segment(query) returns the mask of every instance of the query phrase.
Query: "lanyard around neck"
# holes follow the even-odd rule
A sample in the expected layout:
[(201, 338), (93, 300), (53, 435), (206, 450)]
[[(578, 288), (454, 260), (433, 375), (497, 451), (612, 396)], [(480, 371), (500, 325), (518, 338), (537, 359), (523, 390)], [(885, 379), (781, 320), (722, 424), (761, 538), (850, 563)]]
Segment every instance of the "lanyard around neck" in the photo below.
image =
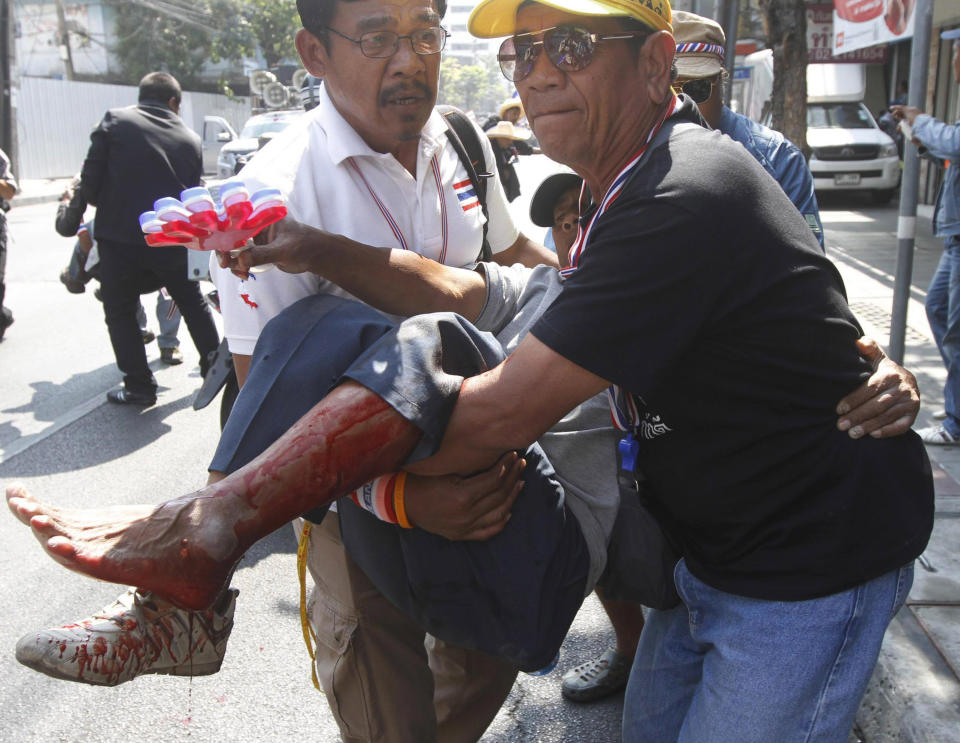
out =
[[(360, 178), (401, 247), (405, 250), (411, 250), (410, 246), (396, 219), (385, 204), (376, 193), (360, 169), (354, 158), (350, 157), (347, 161)], [(438, 160), (436, 154), (431, 159), (431, 166), (440, 201), (442, 240), (441, 250), (438, 262), (445, 263), (448, 245), (448, 221), (445, 197), (442, 180), (440, 173)]]
[[(678, 101), (674, 96), (663, 115), (648, 135), (642, 147), (636, 152), (619, 172), (605, 194), (599, 206), (590, 219), (586, 228), (579, 227), (577, 237), (571, 250), (569, 267), (560, 271), (561, 277), (567, 277), (577, 270), (580, 258), (586, 247), (593, 228), (599, 216), (606, 211), (620, 194), (627, 180), (647, 149), (650, 143), (665, 121), (674, 111)], [(619, 386), (612, 385), (607, 389), (607, 394), (613, 425), (619, 430), (633, 434), (640, 422), (640, 416), (633, 397)], [(586, 182), (581, 186), (581, 204), (586, 186)]]
[[(594, 225), (599, 217), (608, 209), (620, 194), (626, 182), (664, 122), (674, 111), (678, 101), (674, 96), (657, 123), (651, 130), (641, 148), (635, 153), (618, 173), (602, 199), (599, 207), (594, 213), (585, 229), (581, 226), (578, 227), (578, 234), (570, 251), (570, 265), (560, 271), (561, 276), (565, 278), (574, 272), (578, 267), (580, 259), (586, 247)], [(581, 195), (580, 199), (582, 203), (586, 186), (585, 180), (581, 188)]]

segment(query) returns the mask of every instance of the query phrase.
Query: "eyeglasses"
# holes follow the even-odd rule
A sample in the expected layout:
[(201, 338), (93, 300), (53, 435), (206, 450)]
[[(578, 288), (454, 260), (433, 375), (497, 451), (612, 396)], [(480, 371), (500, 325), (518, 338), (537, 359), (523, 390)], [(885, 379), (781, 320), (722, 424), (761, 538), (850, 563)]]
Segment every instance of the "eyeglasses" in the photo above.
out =
[(447, 31), (441, 27), (430, 27), (419, 29), (408, 35), (400, 35), (390, 30), (375, 31), (364, 33), (357, 39), (352, 38), (327, 25), (327, 30), (344, 39), (359, 45), (363, 55), (369, 58), (389, 58), (398, 51), (400, 39), (409, 39), (414, 52), (419, 55), (431, 55), (441, 52), (449, 35)]
[[(498, 55), (498, 59), (503, 75), (511, 82), (521, 81), (529, 75), (539, 55), (542, 47), (551, 63), (558, 69), (565, 72), (576, 72), (584, 69), (592, 62), (597, 45), (600, 41), (645, 38), (649, 33), (629, 32), (613, 35), (600, 35), (583, 28), (563, 25), (533, 34), (520, 34), (507, 39), (502, 43)], [(541, 40), (535, 39), (542, 34)]]
[(718, 81), (718, 77), (713, 77), (688, 81), (680, 85), (682, 92), (691, 98), (697, 104), (703, 103), (711, 97), (713, 88)]

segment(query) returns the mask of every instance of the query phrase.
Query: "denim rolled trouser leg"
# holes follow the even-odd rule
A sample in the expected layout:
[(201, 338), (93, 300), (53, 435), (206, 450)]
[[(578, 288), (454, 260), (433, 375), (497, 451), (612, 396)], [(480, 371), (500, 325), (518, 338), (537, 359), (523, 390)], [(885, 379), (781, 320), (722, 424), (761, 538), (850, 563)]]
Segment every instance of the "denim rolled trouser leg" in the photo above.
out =
[(71, 254), (71, 258), (67, 270), (70, 279), (82, 282), (85, 284), (90, 280), (90, 276), (85, 272), (84, 268), (86, 263), (87, 257), (80, 248), (79, 240), (75, 245)]
[(162, 288), (157, 294), (156, 313), (159, 330), (157, 340), (159, 349), (172, 348), (178, 348), (179, 344), (178, 335), (181, 317), (179, 309), (171, 297), (166, 294)]
[(624, 698), (623, 743), (845, 743), (861, 699), (873, 671), (887, 624), (904, 603), (913, 579), (913, 563), (847, 590), (818, 599), (793, 602), (766, 601), (738, 596), (714, 589), (692, 575), (681, 559), (674, 574), (683, 604), (669, 611), (652, 611), (646, 624)]
[(943, 425), (952, 436), (960, 438), (960, 235), (947, 238), (940, 262), (929, 287), (925, 304), (929, 324), (947, 371), (947, 379), (944, 389), (945, 408), (947, 415)]

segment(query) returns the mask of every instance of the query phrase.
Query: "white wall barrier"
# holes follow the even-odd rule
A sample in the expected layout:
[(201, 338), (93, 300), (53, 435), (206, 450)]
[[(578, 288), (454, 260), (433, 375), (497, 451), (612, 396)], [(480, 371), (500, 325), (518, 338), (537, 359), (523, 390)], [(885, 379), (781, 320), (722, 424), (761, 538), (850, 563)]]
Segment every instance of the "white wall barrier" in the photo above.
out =
[[(137, 100), (137, 87), (32, 77), (22, 77), (17, 96), (17, 122), (19, 165), (17, 176), (21, 179), (53, 178), (70, 176), (78, 172), (89, 146), (89, 135), (107, 109), (133, 105)], [(204, 116), (209, 115), (223, 116), (238, 132), (251, 112), (248, 98), (232, 100), (222, 95), (185, 91), (181, 107), (181, 116), (186, 124), (200, 135)]]

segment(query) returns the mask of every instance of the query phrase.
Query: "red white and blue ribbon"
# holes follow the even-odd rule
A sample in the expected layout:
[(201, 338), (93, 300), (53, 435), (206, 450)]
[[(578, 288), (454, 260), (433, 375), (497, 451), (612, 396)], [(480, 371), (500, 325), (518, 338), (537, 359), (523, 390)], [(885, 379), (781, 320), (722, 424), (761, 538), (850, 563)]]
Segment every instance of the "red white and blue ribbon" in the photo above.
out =
[(676, 45), (676, 54), (712, 54), (718, 56), (722, 61), (725, 55), (725, 48), (719, 45), (700, 42), (692, 42), (688, 43), (681, 43)]
[(623, 392), (619, 386), (612, 385), (606, 389), (609, 404), (612, 422), (615, 428), (621, 431), (634, 431), (640, 419), (636, 404), (632, 396)]
[[(377, 195), (352, 157), (347, 160), (365, 186), (400, 245), (402, 249), (407, 250), (411, 249), (398, 223), (388, 208)], [(445, 263), (448, 245), (448, 221), (445, 197), (437, 158), (435, 154), (431, 161), (431, 165), (440, 199), (442, 238), (442, 245), (438, 262)]]
[(437, 189), (439, 195), (441, 216), (442, 238), (442, 247), (438, 262), (445, 265), (445, 263), (448, 241), (448, 221), (445, 194), (436, 155), (431, 160), (431, 164)]
[[(586, 247), (594, 225), (599, 217), (608, 209), (620, 194), (629, 176), (634, 168), (642, 157), (653, 138), (659, 130), (663, 123), (674, 111), (678, 101), (674, 96), (656, 125), (652, 128), (640, 150), (636, 152), (619, 172), (600, 203), (599, 207), (591, 218), (586, 228), (578, 227), (578, 234), (573, 245), (570, 250), (570, 266), (560, 271), (561, 277), (565, 278), (573, 273), (578, 267), (579, 261)], [(581, 203), (583, 199), (586, 181), (581, 188)]]
[(370, 185), (357, 164), (351, 156), (348, 161), (351, 166), (360, 178), (379, 209), (386, 222), (403, 249), (408, 250), (410, 249), (408, 245), (401, 229), (390, 211), (377, 195)]
[[(608, 209), (620, 194), (630, 174), (641, 158), (652, 140), (666, 119), (673, 114), (678, 102), (674, 96), (657, 124), (652, 128), (643, 145), (617, 174), (586, 228), (579, 228), (577, 237), (570, 251), (570, 266), (560, 271), (561, 277), (565, 278), (577, 270), (580, 258), (585, 250), (594, 225), (599, 217)], [(619, 430), (632, 433), (636, 430), (641, 418), (633, 397), (618, 386), (612, 385), (606, 390), (613, 424)], [(581, 204), (583, 199), (586, 181), (581, 188)]]

